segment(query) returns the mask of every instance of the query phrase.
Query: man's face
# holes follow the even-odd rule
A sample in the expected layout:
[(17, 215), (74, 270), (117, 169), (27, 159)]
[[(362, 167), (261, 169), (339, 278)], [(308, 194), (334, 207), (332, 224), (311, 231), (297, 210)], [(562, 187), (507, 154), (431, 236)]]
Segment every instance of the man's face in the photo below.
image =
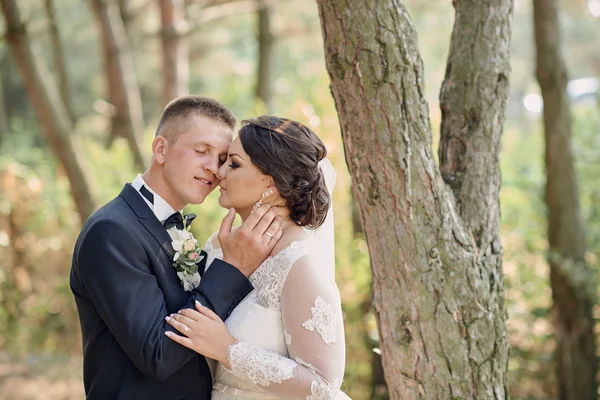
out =
[(233, 136), (233, 130), (224, 124), (206, 116), (198, 115), (193, 115), (187, 118), (182, 131), (176, 138), (175, 143), (166, 141), (162, 159), (164, 179), (175, 199), (182, 207), (188, 204), (198, 204), (203, 202), (208, 194), (218, 185), (219, 181), (216, 175), (220, 166), (227, 158), (227, 152)]

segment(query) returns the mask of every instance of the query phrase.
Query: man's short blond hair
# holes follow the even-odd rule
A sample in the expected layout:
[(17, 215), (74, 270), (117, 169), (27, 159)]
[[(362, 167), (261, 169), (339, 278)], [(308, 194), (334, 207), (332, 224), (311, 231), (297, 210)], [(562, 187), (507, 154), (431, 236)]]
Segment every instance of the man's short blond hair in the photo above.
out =
[(199, 115), (207, 117), (223, 124), (233, 130), (236, 125), (236, 119), (232, 112), (222, 104), (216, 100), (205, 97), (197, 96), (184, 96), (175, 99), (168, 103), (162, 114), (156, 130), (156, 136), (163, 135), (169, 142), (173, 143), (177, 140), (177, 136), (185, 130), (186, 124), (186, 120), (193, 115)]

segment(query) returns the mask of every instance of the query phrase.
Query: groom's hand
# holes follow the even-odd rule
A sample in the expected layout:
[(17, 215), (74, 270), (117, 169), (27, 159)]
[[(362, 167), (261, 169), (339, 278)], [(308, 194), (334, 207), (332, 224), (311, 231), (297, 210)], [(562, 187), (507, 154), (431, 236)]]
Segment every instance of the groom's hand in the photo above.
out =
[(238, 229), (232, 232), (232, 225), (235, 218), (235, 209), (231, 208), (223, 221), (218, 234), (218, 238), (223, 251), (223, 261), (224, 261), (234, 266), (246, 276), (250, 276), (269, 255), (276, 244), (282, 236), (281, 219), (277, 214), (276, 207), (271, 207), (268, 205), (263, 205), (253, 212), (249, 216)]

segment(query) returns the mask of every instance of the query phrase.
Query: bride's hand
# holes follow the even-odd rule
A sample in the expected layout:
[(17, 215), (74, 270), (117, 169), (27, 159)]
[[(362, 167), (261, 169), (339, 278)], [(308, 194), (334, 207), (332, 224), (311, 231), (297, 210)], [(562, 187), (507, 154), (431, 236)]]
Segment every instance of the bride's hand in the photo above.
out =
[(191, 309), (180, 310), (177, 314), (172, 314), (166, 318), (167, 323), (185, 336), (181, 336), (169, 331), (165, 333), (170, 339), (203, 355), (208, 358), (212, 358), (229, 367), (229, 361), (227, 356), (227, 352), (230, 345), (235, 344), (236, 340), (229, 332), (223, 321), (211, 310), (196, 301), (196, 307), (198, 311)]

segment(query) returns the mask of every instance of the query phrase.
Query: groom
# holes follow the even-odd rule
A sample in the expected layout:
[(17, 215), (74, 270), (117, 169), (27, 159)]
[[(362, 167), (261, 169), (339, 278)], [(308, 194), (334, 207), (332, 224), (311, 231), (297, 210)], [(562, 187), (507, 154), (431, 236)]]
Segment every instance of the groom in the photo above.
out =
[[(166, 316), (183, 308), (193, 308), (196, 300), (208, 307), (224, 319), (252, 289), (247, 277), (263, 262), (281, 236), (281, 222), (274, 211), (262, 206), (234, 232), (230, 229), (236, 214), (231, 209), (220, 228), (219, 237), (223, 251), (223, 260), (216, 260), (202, 277), (199, 286), (190, 291), (184, 291), (173, 265), (174, 250), (167, 229), (173, 226), (184, 228), (179, 211), (188, 203), (199, 204), (218, 185), (217, 170), (226, 159), (236, 121), (230, 111), (214, 100), (193, 96), (174, 99), (163, 111), (152, 146), (153, 158), (150, 167), (130, 184), (126, 184), (119, 196), (101, 208), (86, 221), (75, 246), (70, 279), (70, 285), (76, 301), (82, 330), (84, 365), (83, 375), (86, 397), (90, 400), (154, 400), (209, 400), (211, 391), (211, 376), (205, 358), (169, 339), (164, 333), (171, 327), (164, 321)], [(206, 256), (205, 252), (198, 271), (204, 271)]]

